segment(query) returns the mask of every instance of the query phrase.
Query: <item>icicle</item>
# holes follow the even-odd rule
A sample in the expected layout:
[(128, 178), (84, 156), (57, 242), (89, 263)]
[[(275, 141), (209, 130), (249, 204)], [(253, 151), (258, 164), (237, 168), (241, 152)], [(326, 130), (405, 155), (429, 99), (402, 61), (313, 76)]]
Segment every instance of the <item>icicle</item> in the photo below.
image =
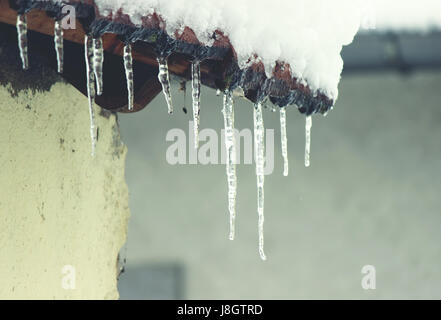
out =
[(234, 110), (232, 93), (228, 91), (224, 94), (223, 113), (224, 117), (226, 154), (226, 171), (228, 182), (228, 196), (230, 220), (230, 230), (229, 239), (234, 241), (235, 233), (236, 205), (237, 184), (236, 169), (236, 150), (234, 128)]
[(169, 72), (168, 67), (167, 58), (163, 57), (159, 57), (157, 60), (159, 64), (159, 69), (158, 78), (160, 82), (162, 85), (163, 92), (168, 106), (168, 113), (171, 114), (173, 113), (172, 96), (171, 98), (170, 87)]
[(94, 73), (92, 69), (92, 66), (94, 58), (93, 41), (90, 36), (86, 35), (85, 38), (85, 54), (86, 68), (87, 86), (88, 100), (89, 104), (90, 122), (90, 131), (92, 146), (92, 153), (91, 151), (92, 156), (95, 156), (95, 151), (96, 147), (97, 139), (95, 124), (95, 118), (93, 106), (94, 102), (95, 94), (95, 78)]
[(58, 21), (55, 21), (54, 34), (54, 40), (55, 48), (57, 59), (57, 70), (59, 74), (63, 73), (64, 53), (64, 44), (63, 35), (64, 33), (61, 22), (61, 21), (56, 20)]
[(20, 16), (20, 13), (17, 17), (16, 27), (17, 27), (19, 49), (22, 62), (22, 66), (23, 70), (27, 70), (29, 68), (28, 51), (27, 27), (27, 22), (26, 15), (22, 14)]
[(311, 136), (312, 120), (311, 116), (307, 116), (306, 118), (305, 133), (305, 141), (306, 139), (305, 148), (305, 166), (308, 167), (310, 166), (310, 154)]
[(221, 91), (222, 90), (218, 89), (216, 91), (216, 96), (220, 96), (221, 95)]
[(265, 161), (264, 130), (264, 126), (262, 110), (262, 106), (261, 101), (255, 105), (254, 112), (254, 142), (255, 154), (256, 168), (257, 184), (258, 198), (257, 202), (258, 208), (258, 216), (259, 220), (258, 224), (259, 238), (259, 253), (262, 260), (267, 260), (264, 251), (264, 167)]
[(134, 86), (133, 65), (132, 48), (130, 44), (126, 44), (124, 48), (124, 63), (126, 75), (127, 82), (128, 98), (128, 108), (129, 110), (133, 110), (134, 100)]
[(102, 38), (94, 38), (93, 41), (93, 56), (94, 54), (93, 63), (93, 69), (95, 77), (96, 83), (96, 93), (98, 96), (102, 95), (103, 91), (103, 70), (104, 56), (103, 43)]
[(200, 90), (201, 86), (200, 73), (200, 62), (198, 61), (193, 62), (191, 67), (192, 75), (192, 90), (193, 106), (194, 128), (194, 140), (196, 150), (199, 146), (199, 135), (200, 113)]
[(289, 167), (288, 164), (288, 159), (287, 142), (286, 121), (286, 108), (281, 106), (280, 111), (280, 120), (281, 136), (281, 140), (282, 154), (284, 161), (284, 169), (283, 174), (284, 176), (288, 176)]

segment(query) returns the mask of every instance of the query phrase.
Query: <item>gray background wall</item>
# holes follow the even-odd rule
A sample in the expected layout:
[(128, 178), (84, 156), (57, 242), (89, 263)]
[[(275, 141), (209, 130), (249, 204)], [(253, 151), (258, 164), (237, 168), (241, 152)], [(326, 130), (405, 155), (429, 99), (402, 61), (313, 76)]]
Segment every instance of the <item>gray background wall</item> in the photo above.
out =
[[(165, 141), (166, 133), (173, 128), (181, 128), (188, 133), (188, 121), (192, 118), (179, 110), (183, 103), (182, 95), (174, 86), (175, 115), (167, 116), (165, 101), (161, 95), (141, 113), (120, 116), (122, 136), (128, 147), (127, 174), (132, 214), (126, 251), (127, 271), (120, 279), (121, 298), (259, 299), (336, 298), (441, 298), (441, 211), (441, 174), (440, 170), (441, 152), (441, 71), (412, 73), (405, 76), (390, 72), (343, 76), (340, 88), (340, 97), (333, 111), (326, 117), (314, 115), (312, 137), (312, 166), (307, 170), (303, 165), (304, 135), (304, 117), (291, 107), (288, 113), (288, 139), (291, 170), (288, 178), (282, 176), (282, 160), (280, 152), (278, 113), (264, 112), (266, 128), (275, 128), (275, 172), (265, 180), (266, 217), (265, 232), (268, 261), (262, 262), (257, 253), (257, 221), (254, 165), (238, 165), (237, 239), (232, 242), (228, 240), (227, 186), (224, 166), (168, 165), (165, 156), (170, 142)], [(222, 127), (221, 100), (212, 89), (203, 89), (201, 128), (213, 128), (219, 132)], [(236, 128), (252, 128), (252, 107), (247, 101), (237, 100), (236, 107)], [(377, 290), (366, 291), (361, 288), (361, 267), (367, 264), (375, 265), (377, 272)], [(191, 95), (187, 94), (187, 106), (190, 110)]]

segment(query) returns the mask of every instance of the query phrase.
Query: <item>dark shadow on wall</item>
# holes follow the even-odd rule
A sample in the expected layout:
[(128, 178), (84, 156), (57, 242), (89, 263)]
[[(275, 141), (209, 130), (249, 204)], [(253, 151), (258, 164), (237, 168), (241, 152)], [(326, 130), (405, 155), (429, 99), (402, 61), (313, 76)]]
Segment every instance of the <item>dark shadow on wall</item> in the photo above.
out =
[(178, 263), (158, 263), (156, 264), (147, 264), (127, 267), (118, 282), (118, 288), (121, 300), (177, 300), (185, 298), (185, 275), (184, 266)]

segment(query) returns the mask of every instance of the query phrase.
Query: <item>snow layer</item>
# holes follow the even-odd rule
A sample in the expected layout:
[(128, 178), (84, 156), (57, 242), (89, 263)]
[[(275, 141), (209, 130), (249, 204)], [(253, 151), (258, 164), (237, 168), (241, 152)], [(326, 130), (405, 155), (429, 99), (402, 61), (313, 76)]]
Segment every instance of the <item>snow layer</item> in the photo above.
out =
[(421, 0), (417, 1), (405, 0), (366, 0), (364, 7), (364, 13), (362, 19), (362, 27), (369, 29), (377, 29), (378, 31), (391, 30), (402, 30), (414, 32), (424, 32), (441, 29), (441, 0)]
[(267, 74), (271, 74), (276, 61), (283, 61), (290, 64), (294, 76), (307, 83), (313, 91), (319, 90), (332, 99), (336, 99), (338, 94), (338, 85), (343, 64), (340, 54), (343, 45), (350, 44), (359, 28), (362, 14), (361, 7), (362, 0), (240, 0), (96, 0), (100, 13), (121, 9), (131, 17), (133, 23), (140, 25), (142, 16), (155, 12), (161, 15), (166, 22), (166, 29), (170, 35), (184, 26), (188, 26), (194, 31), (201, 42), (210, 45), (210, 37), (215, 30), (220, 30), (228, 36), (237, 53), (240, 66), (256, 53), (266, 67)]
[[(441, 0), (435, 0), (309, 0), (149, 0), (95, 0), (101, 13), (116, 12), (120, 9), (131, 17), (133, 24), (141, 25), (141, 17), (156, 12), (166, 21), (166, 28), (170, 36), (185, 26), (192, 28), (200, 41), (208, 45), (212, 44), (211, 36), (215, 30), (220, 30), (228, 36), (238, 55), (239, 65), (243, 66), (250, 57), (257, 55), (266, 68), (269, 77), (277, 60), (290, 63), (292, 75), (308, 86), (315, 92), (320, 91), (335, 100), (338, 95), (338, 85), (343, 65), (340, 54), (342, 46), (350, 44), (359, 28), (379, 31), (400, 30), (423, 32), (441, 28)], [(63, 2), (63, 0), (51, 0), (55, 2)]]

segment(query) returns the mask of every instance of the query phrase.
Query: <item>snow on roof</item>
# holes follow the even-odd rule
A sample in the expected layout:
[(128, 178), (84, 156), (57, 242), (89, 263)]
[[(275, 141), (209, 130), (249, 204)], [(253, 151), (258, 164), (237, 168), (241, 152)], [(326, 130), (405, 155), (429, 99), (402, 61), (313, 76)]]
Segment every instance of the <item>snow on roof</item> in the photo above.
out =
[[(237, 55), (239, 66), (245, 66), (248, 61), (261, 61), (269, 79), (273, 74), (276, 63), (283, 62), (290, 66), (291, 75), (300, 83), (308, 87), (314, 95), (320, 92), (335, 102), (338, 95), (338, 85), (343, 65), (340, 53), (343, 46), (351, 43), (360, 26), (366, 29), (375, 29), (380, 32), (392, 30), (425, 31), (441, 28), (441, 0), (404, 1), (400, 0), (244, 0), (97, 0), (89, 0), (85, 3), (94, 4), (100, 16), (116, 18), (122, 14), (126, 15), (135, 26), (142, 26), (143, 18), (156, 14), (160, 17), (169, 36), (173, 37), (187, 27), (191, 29), (201, 43), (209, 46), (213, 44), (213, 31), (220, 31), (227, 36)], [(38, 0), (62, 3), (74, 2), (77, 0)]]
[(115, 14), (119, 11), (130, 16), (131, 22), (140, 26), (143, 17), (156, 13), (164, 20), (169, 35), (174, 35), (176, 30), (182, 30), (186, 26), (194, 31), (199, 41), (207, 45), (212, 45), (211, 35), (218, 29), (227, 35), (237, 54), (239, 66), (244, 66), (249, 59), (255, 55), (264, 63), (266, 74), (270, 77), (277, 62), (281, 61), (290, 65), (292, 76), (308, 86), (315, 93), (320, 92), (335, 101), (338, 95), (338, 85), (343, 65), (340, 53), (343, 46), (351, 43), (359, 28), (361, 19), (360, 0), (240, 0), (103, 0), (95, 0), (101, 15)]

